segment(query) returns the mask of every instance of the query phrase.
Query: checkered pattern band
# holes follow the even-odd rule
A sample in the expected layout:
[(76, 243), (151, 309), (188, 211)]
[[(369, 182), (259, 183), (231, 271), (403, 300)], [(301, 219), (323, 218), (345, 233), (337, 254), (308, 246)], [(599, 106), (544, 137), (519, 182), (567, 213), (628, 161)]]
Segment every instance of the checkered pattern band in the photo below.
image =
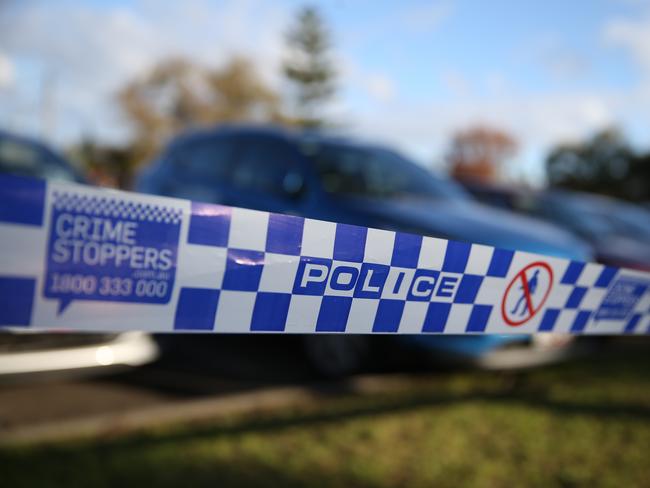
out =
[(197, 256), (192, 261), (212, 264), (211, 272), (197, 280), (196, 285), (181, 288), (174, 324), (176, 330), (209, 330), (225, 332), (265, 331), (270, 332), (429, 333), (524, 333), (560, 331), (574, 333), (628, 331), (647, 330), (649, 325), (650, 298), (646, 287), (639, 298), (612, 322), (597, 312), (617, 277), (630, 273), (630, 280), (650, 284), (647, 274), (623, 271), (597, 264), (588, 264), (553, 258), (543, 258), (554, 270), (548, 297), (533, 314), (524, 313), (524, 323), (511, 327), (504, 319), (504, 294), (508, 285), (527, 264), (539, 260), (540, 256), (481, 245), (333, 223), (206, 204), (193, 204), (186, 251)]
[(65, 192), (53, 192), (53, 206), (56, 210), (80, 213), (101, 217), (123, 218), (132, 220), (171, 223), (180, 223), (183, 213), (178, 209), (169, 208), (156, 204), (147, 204), (139, 202), (124, 201), (117, 197), (107, 197)]
[[(0, 233), (8, 247), (0, 259), (0, 298), (8, 311), (0, 312), (0, 324), (81, 329), (218, 332), (355, 333), (530, 334), (540, 332), (587, 334), (649, 333), (650, 326), (650, 274), (475, 244), (229, 207), (56, 184), (28, 183), (29, 190), (0, 198), (25, 209), (29, 206), (23, 195), (41, 195), (27, 214), (0, 216)], [(45, 242), (48, 234), (47, 204), (57, 209), (181, 224), (172, 284), (173, 291), (164, 303), (120, 303), (106, 299), (102, 302), (71, 297), (62, 314), (56, 300), (41, 296)], [(20, 244), (31, 238), (32, 246)]]

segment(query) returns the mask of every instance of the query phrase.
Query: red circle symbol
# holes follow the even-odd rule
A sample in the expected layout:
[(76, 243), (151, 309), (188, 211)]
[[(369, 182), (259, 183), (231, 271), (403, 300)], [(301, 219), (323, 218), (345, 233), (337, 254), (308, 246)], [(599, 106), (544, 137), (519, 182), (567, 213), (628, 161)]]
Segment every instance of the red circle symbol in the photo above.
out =
[[(553, 272), (550, 266), (546, 262), (538, 261), (526, 266), (516, 274), (506, 289), (502, 300), (501, 309), (502, 317), (507, 324), (513, 327), (522, 325), (536, 315), (543, 306), (547, 299), (552, 287), (553, 281)], [(542, 293), (538, 289), (542, 284), (537, 283), (538, 270), (544, 270), (547, 274), (546, 292)], [(509, 311), (506, 307), (511, 291), (518, 293), (519, 290), (522, 294), (515, 302), (515, 308)], [(522, 319), (517, 319), (511, 318), (513, 314), (521, 309), (521, 305), (524, 305), (521, 314)], [(530, 278), (531, 273), (526, 274), (529, 270), (533, 270), (533, 279)], [(519, 287), (512, 289), (515, 283), (519, 283)], [(533, 295), (542, 298), (540, 299), (534, 299)], [(532, 280), (536, 280), (533, 285), (531, 290)]]

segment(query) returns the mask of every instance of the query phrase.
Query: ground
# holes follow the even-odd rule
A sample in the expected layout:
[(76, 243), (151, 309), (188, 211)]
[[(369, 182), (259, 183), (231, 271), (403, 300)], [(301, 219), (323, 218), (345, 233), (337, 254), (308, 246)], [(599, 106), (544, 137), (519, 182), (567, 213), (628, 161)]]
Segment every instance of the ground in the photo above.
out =
[(78, 440), (44, 446), (33, 445), (6, 447), (0, 452), (0, 472), (3, 486), (179, 486), (357, 486), (366, 487), (483, 486), (488, 487), (547, 486), (650, 486), (650, 361), (647, 346), (616, 353), (602, 353), (551, 367), (516, 373), (500, 373), (465, 370), (411, 376), (388, 391), (366, 395), (334, 394), (312, 404), (281, 411), (223, 418), (194, 425), (165, 425), (150, 431)]

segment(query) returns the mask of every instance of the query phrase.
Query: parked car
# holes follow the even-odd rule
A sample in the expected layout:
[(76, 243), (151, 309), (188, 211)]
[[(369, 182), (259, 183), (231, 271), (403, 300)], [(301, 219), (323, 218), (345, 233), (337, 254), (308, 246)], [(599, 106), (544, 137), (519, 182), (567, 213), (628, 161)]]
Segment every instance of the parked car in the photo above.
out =
[[(576, 259), (590, 259), (590, 249), (581, 241), (554, 226), (477, 204), (456, 184), (435, 176), (391, 149), (344, 138), (277, 128), (234, 125), (199, 131), (178, 137), (140, 176), (137, 186), (139, 191), (267, 211), (294, 214), (312, 218), (473, 242)], [(521, 366), (554, 359), (566, 351), (564, 340), (541, 342), (530, 337), (502, 336), (477, 336), (458, 339), (438, 336), (398, 337), (390, 338), (431, 352), (495, 367)], [(359, 368), (369, 349), (370, 338), (363, 336), (331, 335), (327, 336), (304, 336), (305, 349), (311, 362), (323, 373), (330, 375), (344, 374)]]
[(578, 235), (592, 243), (599, 260), (605, 264), (650, 271), (650, 214), (639, 207), (602, 196), (574, 192), (554, 190), (542, 193), (530, 203), (529, 211), (533, 214), (560, 224), (573, 231)]
[(591, 244), (595, 252), (595, 259), (604, 264), (650, 271), (650, 212), (645, 208), (604, 196), (564, 190), (535, 191), (475, 184), (469, 184), (464, 187), (484, 203), (526, 214), (530, 216), (543, 219), (565, 228)]
[[(157, 357), (158, 351), (157, 345), (148, 335), (136, 332), (115, 334), (83, 333), (41, 333), (22, 328), (16, 327), (9, 330), (0, 328), (0, 381), (18, 380), (43, 375), (77, 375), (96, 374), (130, 366), (137, 366), (151, 361)], [(83, 182), (81, 175), (61, 156), (45, 145), (33, 139), (0, 131), (0, 172), (26, 176), (77, 182)]]
[(523, 213), (526, 206), (527, 199), (533, 198), (535, 191), (527, 188), (505, 185), (480, 183), (476, 182), (464, 181), (460, 183), (464, 189), (480, 202), (493, 207)]

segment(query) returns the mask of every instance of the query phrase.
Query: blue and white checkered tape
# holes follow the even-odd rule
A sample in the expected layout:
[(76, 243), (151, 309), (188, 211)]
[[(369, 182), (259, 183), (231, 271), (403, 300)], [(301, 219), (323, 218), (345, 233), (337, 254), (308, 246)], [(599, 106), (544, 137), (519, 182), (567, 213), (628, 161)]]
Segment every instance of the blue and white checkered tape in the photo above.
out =
[(648, 333), (650, 328), (650, 273), (435, 238), (190, 201), (0, 175), (0, 326), (45, 329), (113, 331), (127, 330), (240, 333), (257, 332), (316, 333), (443, 333), (447, 334), (565, 332), (576, 334)]

